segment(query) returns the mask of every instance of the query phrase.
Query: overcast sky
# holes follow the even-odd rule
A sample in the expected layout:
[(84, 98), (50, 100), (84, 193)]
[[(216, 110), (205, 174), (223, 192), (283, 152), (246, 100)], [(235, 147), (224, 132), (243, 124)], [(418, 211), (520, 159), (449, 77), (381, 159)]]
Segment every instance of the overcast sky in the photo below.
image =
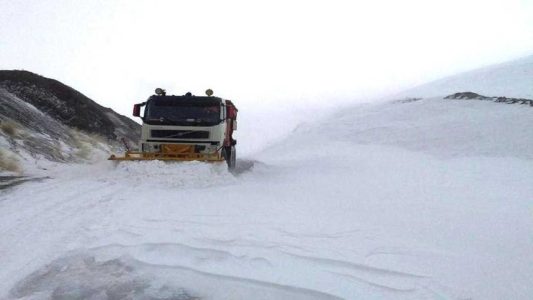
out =
[(291, 1), (142, 1), (0, 0), (0, 69), (24, 69), (57, 79), (75, 88), (103, 105), (130, 116), (132, 103), (144, 101), (156, 87), (162, 87), (172, 94), (182, 94), (188, 91), (201, 95), (208, 88), (212, 88), (217, 95), (236, 100), (237, 104), (248, 107), (262, 103), (288, 103), (294, 105), (326, 99), (354, 100), (395, 91), (409, 86), (474, 68), (533, 54), (533, 1), (517, 0), (445, 0)]

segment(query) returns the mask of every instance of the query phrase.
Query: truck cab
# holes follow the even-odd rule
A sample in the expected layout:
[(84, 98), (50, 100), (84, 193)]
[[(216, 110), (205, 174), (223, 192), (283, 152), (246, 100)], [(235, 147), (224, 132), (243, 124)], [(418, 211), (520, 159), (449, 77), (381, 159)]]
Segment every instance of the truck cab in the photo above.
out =
[[(196, 96), (189, 93), (182, 95), (166, 95), (165, 91), (158, 88), (155, 95), (150, 96), (146, 101), (134, 105), (133, 115), (142, 119), (142, 131), (139, 146), (140, 157), (144, 159), (177, 160), (226, 161), (230, 170), (235, 168), (236, 158), (236, 141), (233, 137), (233, 133), (237, 128), (237, 109), (232, 101), (213, 96), (213, 92), (209, 90), (206, 91), (207, 96)], [(142, 115), (140, 110), (144, 107)]]

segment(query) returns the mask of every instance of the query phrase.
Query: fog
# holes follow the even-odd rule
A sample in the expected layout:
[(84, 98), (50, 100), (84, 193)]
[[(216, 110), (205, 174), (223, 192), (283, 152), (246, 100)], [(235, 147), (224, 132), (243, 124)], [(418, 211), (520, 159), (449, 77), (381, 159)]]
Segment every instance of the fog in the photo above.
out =
[(530, 53), (533, 48), (533, 4), (527, 1), (511, 0), (480, 1), (439, 0), (377, 1), (223, 1), (85, 1), (47, 0), (9, 1), (3, 0), (0, 11), (0, 69), (24, 69), (57, 79), (80, 91), (101, 104), (129, 116), (133, 103), (144, 101), (156, 87), (166, 88), (169, 94), (202, 93), (208, 88), (214, 89), (215, 95), (234, 100), (246, 122), (259, 118), (266, 122), (265, 115), (276, 119), (276, 127), (289, 129), (296, 120), (309, 117), (308, 110), (322, 112), (327, 107), (376, 99), (403, 89), (455, 73), (520, 57)]

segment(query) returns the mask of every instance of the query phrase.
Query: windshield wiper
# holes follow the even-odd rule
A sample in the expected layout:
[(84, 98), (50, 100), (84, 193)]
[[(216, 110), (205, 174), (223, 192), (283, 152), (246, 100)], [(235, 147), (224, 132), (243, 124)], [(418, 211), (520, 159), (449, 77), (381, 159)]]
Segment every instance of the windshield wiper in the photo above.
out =
[(203, 123), (212, 124), (214, 124), (212, 123), (217, 124), (221, 122), (221, 120), (217, 119), (208, 119), (196, 118), (195, 120), (194, 118), (194, 122), (199, 123), (197, 124)]

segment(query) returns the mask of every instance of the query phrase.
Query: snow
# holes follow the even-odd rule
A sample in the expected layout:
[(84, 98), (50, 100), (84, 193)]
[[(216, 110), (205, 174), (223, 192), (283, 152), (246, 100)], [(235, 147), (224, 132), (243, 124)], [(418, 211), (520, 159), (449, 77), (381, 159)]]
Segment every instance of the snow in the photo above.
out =
[(444, 78), (439, 80), (416, 87), (401, 93), (396, 97), (427, 97), (446, 96), (458, 92), (462, 92), (471, 91), (486, 96), (504, 96), (509, 97), (533, 99), (533, 86), (530, 81), (533, 75), (533, 54), (526, 57), (513, 61), (487, 67)]
[(238, 172), (231, 175), (223, 164), (144, 162), (114, 164), (99, 155), (91, 165), (49, 163), (34, 175), (50, 178), (0, 191), (0, 299), (406, 299), (530, 299), (533, 294), (533, 208), (531, 179), (533, 175), (532, 136), (528, 130), (533, 124), (531, 107), (472, 100), (448, 100), (433, 98), (406, 103), (394, 102), (360, 105), (344, 109), (319, 122), (301, 125), (280, 141), (266, 143), (263, 149), (239, 160)]

